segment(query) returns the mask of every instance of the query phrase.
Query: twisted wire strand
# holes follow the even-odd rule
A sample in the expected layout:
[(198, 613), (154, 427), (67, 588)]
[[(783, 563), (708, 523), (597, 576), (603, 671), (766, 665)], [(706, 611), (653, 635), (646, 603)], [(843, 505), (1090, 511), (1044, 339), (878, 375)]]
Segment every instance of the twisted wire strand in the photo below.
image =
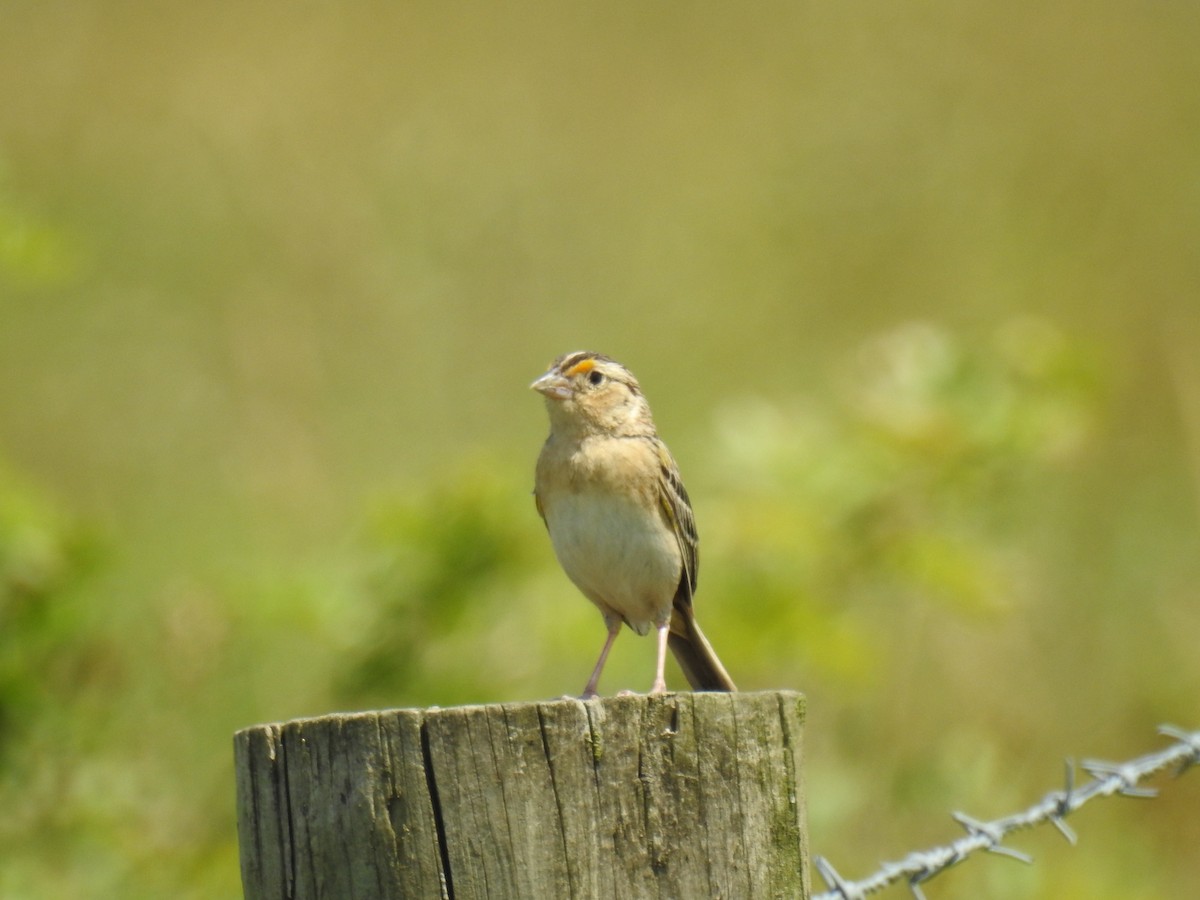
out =
[(1200, 762), (1200, 731), (1189, 732), (1166, 724), (1158, 729), (1160, 734), (1174, 739), (1174, 743), (1160, 750), (1120, 763), (1092, 760), (1082, 760), (1078, 766), (1092, 778), (1084, 784), (1076, 786), (1076, 766), (1070, 759), (1066, 760), (1064, 788), (1049, 793), (1024, 811), (990, 821), (980, 821), (960, 812), (953, 813), (953, 817), (966, 831), (965, 835), (947, 844), (913, 852), (897, 861), (883, 863), (878, 871), (863, 880), (848, 881), (822, 856), (814, 860), (815, 866), (829, 889), (814, 896), (811, 900), (861, 900), (897, 882), (906, 881), (915, 899), (925, 900), (922, 884), (981, 850), (1002, 855), (1030, 864), (1033, 858), (1002, 843), (1012, 833), (1049, 822), (1073, 845), (1077, 842), (1077, 835), (1065, 822), (1066, 817), (1097, 797), (1119, 795), (1140, 798), (1155, 797), (1158, 790), (1140, 786), (1141, 782), (1172, 767), (1176, 777)]

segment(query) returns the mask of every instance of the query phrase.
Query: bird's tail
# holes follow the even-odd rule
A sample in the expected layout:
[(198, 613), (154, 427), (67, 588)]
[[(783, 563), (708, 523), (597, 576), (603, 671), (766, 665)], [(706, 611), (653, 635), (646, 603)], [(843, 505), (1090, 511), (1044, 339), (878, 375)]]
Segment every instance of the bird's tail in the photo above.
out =
[(698, 691), (719, 691), (730, 692), (738, 690), (699, 627), (689, 605), (682, 608), (677, 604), (673, 611), (668, 640), (672, 652), (693, 690)]

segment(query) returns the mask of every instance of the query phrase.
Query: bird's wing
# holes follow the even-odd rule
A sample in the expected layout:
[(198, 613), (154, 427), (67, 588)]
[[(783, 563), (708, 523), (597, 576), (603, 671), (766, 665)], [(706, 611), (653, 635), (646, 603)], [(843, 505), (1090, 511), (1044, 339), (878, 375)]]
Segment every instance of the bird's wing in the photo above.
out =
[(696, 588), (698, 577), (698, 536), (690, 500), (682, 481), (678, 468), (666, 447), (661, 441), (655, 441), (660, 465), (659, 498), (665, 517), (676, 537), (683, 561), (681, 587), (686, 586), (686, 599), (689, 604)]

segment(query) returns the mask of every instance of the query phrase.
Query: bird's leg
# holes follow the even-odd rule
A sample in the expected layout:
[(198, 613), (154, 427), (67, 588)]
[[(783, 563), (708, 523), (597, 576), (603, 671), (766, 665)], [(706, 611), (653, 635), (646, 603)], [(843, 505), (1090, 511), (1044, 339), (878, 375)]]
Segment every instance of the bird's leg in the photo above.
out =
[(583, 692), (582, 699), (591, 699), (598, 696), (597, 685), (608, 655), (621, 627), (622, 621), (619, 617), (604, 616), (608, 632), (607, 638), (596, 664)]
[(657, 636), (658, 640), (657, 651), (656, 674), (650, 693), (654, 694), (666, 692), (665, 671), (665, 661), (668, 644), (669, 622), (657, 626)]

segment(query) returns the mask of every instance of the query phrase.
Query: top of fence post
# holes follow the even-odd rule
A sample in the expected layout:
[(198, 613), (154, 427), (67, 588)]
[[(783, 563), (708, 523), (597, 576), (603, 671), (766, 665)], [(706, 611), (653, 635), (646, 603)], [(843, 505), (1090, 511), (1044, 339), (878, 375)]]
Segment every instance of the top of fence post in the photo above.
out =
[(239, 840), (246, 900), (301, 897), (638, 897), (642, 896), (808, 898), (809, 867), (802, 771), (803, 696), (791, 691), (748, 693), (686, 693), (335, 715), (243, 729), (235, 737)]

